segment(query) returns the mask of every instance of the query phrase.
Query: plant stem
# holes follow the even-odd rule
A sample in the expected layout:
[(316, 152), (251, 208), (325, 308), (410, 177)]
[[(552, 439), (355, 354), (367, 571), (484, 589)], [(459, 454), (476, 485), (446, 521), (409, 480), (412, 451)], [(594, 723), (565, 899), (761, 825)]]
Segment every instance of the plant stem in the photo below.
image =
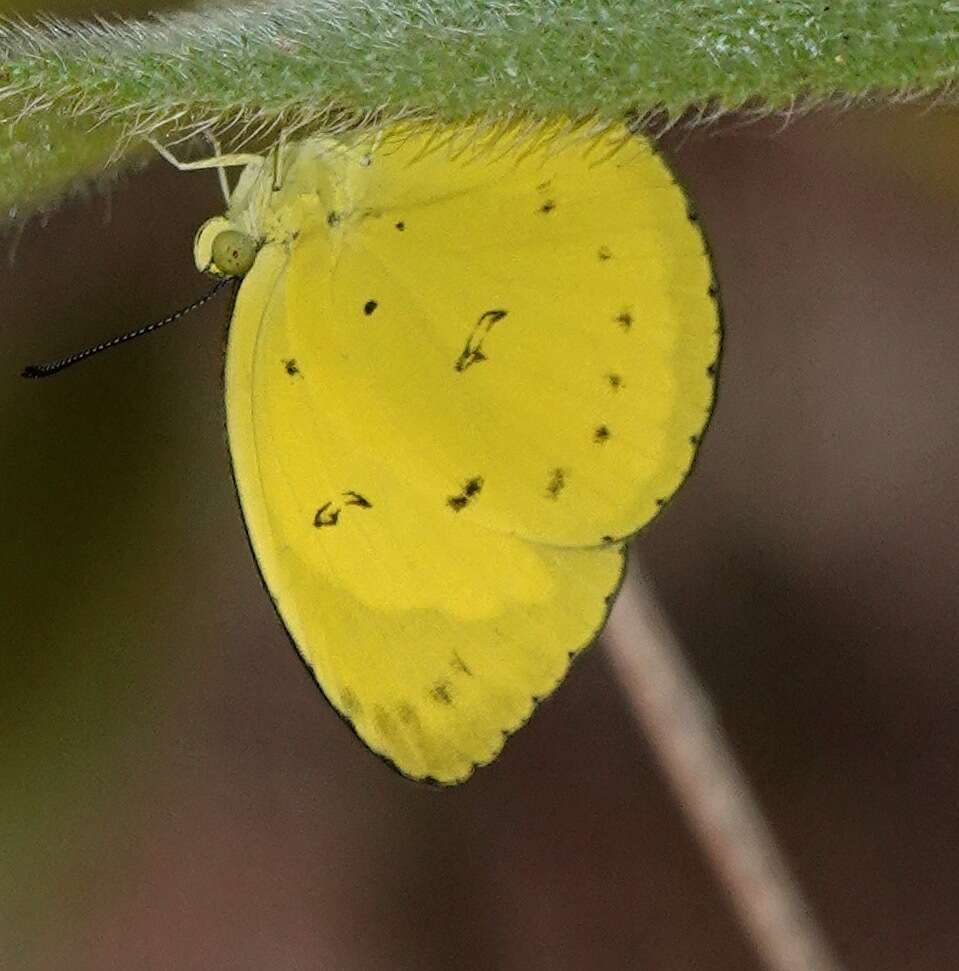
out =
[(634, 572), (615, 605), (605, 637), (615, 672), (689, 821), (763, 963), (771, 971), (841, 971), (842, 966), (826, 941), (787, 866), (701, 685), (688, 665), (644, 581)]

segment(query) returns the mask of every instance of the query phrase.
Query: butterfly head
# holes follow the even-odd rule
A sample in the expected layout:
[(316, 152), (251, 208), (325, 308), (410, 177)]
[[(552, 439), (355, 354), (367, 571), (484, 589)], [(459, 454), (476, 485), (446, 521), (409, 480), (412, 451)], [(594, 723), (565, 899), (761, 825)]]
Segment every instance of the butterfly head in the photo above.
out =
[(241, 278), (252, 268), (259, 251), (264, 245), (276, 243), (289, 248), (300, 235), (315, 231), (327, 233), (338, 221), (339, 214), (353, 210), (366, 182), (373, 147), (368, 139), (354, 145), (321, 136), (279, 146), (267, 155), (247, 163), (229, 198), (226, 213), (207, 220), (198, 230), (194, 243), (194, 257), (198, 269), (219, 278)]
[(213, 238), (211, 251), (212, 266), (223, 275), (233, 277), (245, 275), (252, 266), (258, 249), (256, 242), (251, 236), (234, 229), (222, 230)]
[(260, 246), (259, 241), (223, 217), (215, 217), (202, 225), (197, 233), (194, 245), (194, 256), (198, 269), (217, 277), (234, 278), (242, 277), (251, 269)]

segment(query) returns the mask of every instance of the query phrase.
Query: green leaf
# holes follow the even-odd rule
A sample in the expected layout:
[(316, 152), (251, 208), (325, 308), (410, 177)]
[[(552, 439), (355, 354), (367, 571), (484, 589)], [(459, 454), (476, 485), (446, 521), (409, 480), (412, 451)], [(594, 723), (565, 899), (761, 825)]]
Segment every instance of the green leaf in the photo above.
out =
[(685, 113), (704, 118), (746, 106), (761, 112), (787, 111), (827, 101), (911, 96), (947, 90), (959, 69), (959, 4), (945, 0), (849, 0), (823, 4), (792, 0), (358, 0), (283, 0), (274, 4), (224, 6), (116, 24), (10, 23), (0, 26), (0, 210), (36, 204), (121, 156), (152, 132), (168, 138), (204, 130), (225, 133), (234, 146), (281, 127), (332, 132), (409, 116), (450, 120), (468, 117), (539, 118), (561, 114), (610, 121), (631, 112), (672, 122)]

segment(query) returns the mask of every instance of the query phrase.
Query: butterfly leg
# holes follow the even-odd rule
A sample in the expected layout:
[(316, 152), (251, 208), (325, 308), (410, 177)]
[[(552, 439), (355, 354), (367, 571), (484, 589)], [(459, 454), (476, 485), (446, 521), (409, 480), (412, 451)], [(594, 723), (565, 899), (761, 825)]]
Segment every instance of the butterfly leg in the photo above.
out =
[[(223, 165), (219, 165), (216, 170), (221, 190), (226, 206), (229, 207), (231, 194), (226, 174), (226, 170)], [(207, 132), (206, 135), (212, 146), (215, 158), (223, 157), (223, 153), (218, 141), (212, 133)]]
[(281, 128), (275, 144), (270, 151), (272, 158), (272, 188), (273, 192), (278, 192), (282, 187), (282, 178), (283, 168), (281, 164), (281, 154), (285, 151), (287, 136), (287, 129)]
[(247, 165), (262, 162), (262, 156), (251, 153), (218, 154), (212, 157), (188, 162), (183, 162), (179, 160), (166, 148), (150, 136), (147, 140), (160, 156), (179, 171), (193, 171), (214, 168), (222, 168)]

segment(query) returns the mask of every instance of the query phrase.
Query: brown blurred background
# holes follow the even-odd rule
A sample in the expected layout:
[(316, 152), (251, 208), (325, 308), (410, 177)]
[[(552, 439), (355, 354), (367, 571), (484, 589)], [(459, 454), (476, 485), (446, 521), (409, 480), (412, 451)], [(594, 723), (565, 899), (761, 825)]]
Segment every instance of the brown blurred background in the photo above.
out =
[[(222, 203), (213, 173), (178, 174), (161, 163), (0, 238), (0, 579), (0, 967), (7, 969), (299, 968), (752, 969), (756, 964), (598, 650), (593, 650), (494, 764), (457, 791), (433, 791), (404, 781), (367, 753), (321, 699), (289, 645), (257, 577), (234, 496), (224, 436), (220, 378), (227, 301), (213, 304), (173, 328), (42, 383), (17, 378), (23, 363), (48, 359), (168, 313), (205, 290), (191, 263), (193, 229)], [(811, 900), (850, 969), (948, 969), (959, 961), (959, 676), (957, 594), (959, 587), (959, 116), (944, 110), (898, 109), (813, 114), (784, 128), (769, 122), (674, 134), (668, 141), (711, 239), (726, 310), (726, 350), (718, 409), (693, 478), (636, 545)]]

